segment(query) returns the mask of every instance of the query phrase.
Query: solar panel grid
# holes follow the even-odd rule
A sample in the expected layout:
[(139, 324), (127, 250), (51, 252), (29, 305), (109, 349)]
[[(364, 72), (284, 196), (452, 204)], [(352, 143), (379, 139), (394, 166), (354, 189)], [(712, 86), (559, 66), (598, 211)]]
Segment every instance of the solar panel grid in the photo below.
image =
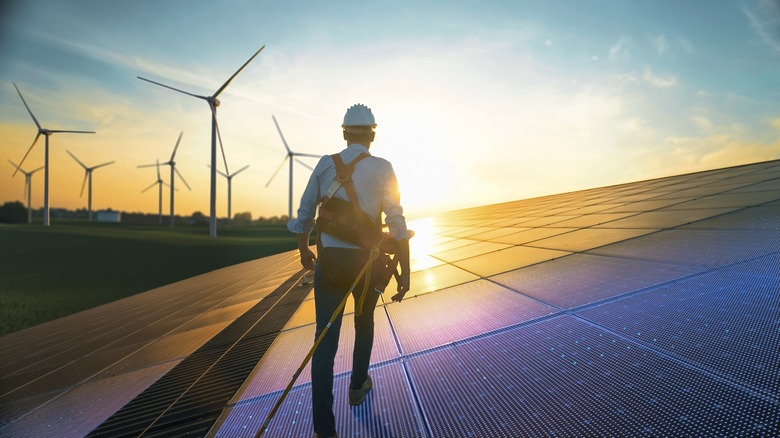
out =
[(580, 311), (578, 315), (629, 338), (640, 341), (654, 349), (709, 370), (715, 374), (776, 398), (780, 395), (780, 382), (777, 378), (777, 365), (780, 361), (780, 340), (774, 330), (780, 322), (780, 306), (777, 299), (779, 280), (722, 270), (718, 270), (658, 288), (651, 291), (601, 306)]
[[(340, 436), (382, 436), (669, 435), (772, 435), (779, 432), (777, 365), (780, 346), (775, 335), (780, 247), (780, 162), (775, 161), (460, 210), (432, 219), (430, 232), (420, 233), (411, 290), (403, 303), (379, 306), (377, 345), (371, 371), (376, 386), (363, 406), (350, 409), (345, 400), (350, 353), (340, 354), (335, 404)], [(119, 302), (112, 307), (148, 326), (140, 330), (124, 325), (105, 331), (111, 320), (104, 310), (83, 319), (85, 331), (61, 323), (63, 331), (87, 340), (85, 348), (62, 347), (65, 336), (25, 358), (36, 359), (6, 376), (39, 387), (26, 400), (2, 402), (0, 432), (20, 431), (26, 417), (38, 419), (92, 402), (102, 385), (113, 385), (112, 365), (122, 378), (166, 360), (171, 364), (218, 328), (287, 278), (285, 272), (300, 268), (294, 251), (274, 259), (248, 263), (232, 275), (227, 271), (152, 291), (144, 298)], [(275, 360), (274, 373), (292, 372), (288, 355), (298, 347), (308, 351), (313, 333), (310, 293), (286, 328), (243, 386), (255, 381), (276, 382), (274, 388), (236, 392), (221, 422), (220, 437), (256, 430), (287, 379), (277, 376), (259, 378), (257, 370)], [(293, 391), (267, 436), (305, 436), (311, 434), (310, 389), (305, 379)], [(221, 406), (197, 407), (196, 401), (225, 389), (210, 382), (164, 422), (168, 431), (202, 431), (209, 425), (187, 413)], [(81, 379), (83, 392), (57, 397), (62, 390), (40, 396), (36, 391)], [(187, 310), (161, 319), (148, 310), (177, 306)], [(351, 346), (351, 328), (345, 319), (341, 343)], [(73, 362), (82, 370), (59, 368), (78, 353), (85, 355)], [(17, 335), (4, 345), (24, 345), (25, 336)], [(236, 288), (227, 294), (218, 286), (228, 281)], [(58, 377), (56, 384), (46, 385), (46, 373)], [(224, 343), (216, 342), (210, 351), (217, 356)], [(192, 334), (181, 333), (182, 327), (199, 328)], [(61, 431), (78, 430), (62, 422)], [(265, 312), (254, 308), (246, 316)], [(169, 395), (153, 393), (160, 401)], [(260, 343), (263, 334), (250, 337)]]
[(751, 395), (732, 386), (607, 332), (580, 322), (570, 317), (559, 317), (407, 360), (414, 380), (431, 383), (417, 387), (420, 403), (435, 436), (480, 436), (503, 437), (528, 436), (634, 436), (642, 435), (675, 436), (706, 434), (755, 434), (756, 430), (776, 428), (777, 412), (771, 402)]
[(588, 253), (645, 260), (696, 267), (711, 268), (722, 267), (775, 252), (780, 248), (780, 235), (772, 230), (736, 230), (676, 229), (660, 231), (660, 232), (588, 251)]
[(539, 240), (554, 236), (561, 235), (577, 230), (577, 228), (551, 227), (542, 227), (538, 228), (529, 229), (491, 239), (491, 241), (516, 245), (528, 244)]

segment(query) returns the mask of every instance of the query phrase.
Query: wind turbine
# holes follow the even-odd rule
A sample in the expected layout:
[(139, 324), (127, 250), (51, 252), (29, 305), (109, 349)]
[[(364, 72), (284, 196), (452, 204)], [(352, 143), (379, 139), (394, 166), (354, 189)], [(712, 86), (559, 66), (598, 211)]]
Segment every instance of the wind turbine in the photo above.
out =
[(43, 226), (50, 226), (49, 203), (49, 136), (55, 133), (75, 133), (94, 134), (94, 131), (57, 130), (51, 130), (42, 127), (33, 114), (15, 83), (14, 85), (28, 112), (39, 130), (34, 140), (17, 167), (17, 169), (12, 176), (14, 177), (35, 145), (41, 135), (45, 135), (44, 182), (44, 201)]
[(68, 150), (65, 151), (85, 170), (85, 176), (83, 181), (81, 190), (80, 197), (84, 195), (83, 194), (87, 180), (89, 181), (88, 200), (88, 220), (92, 222), (92, 172), (96, 169), (107, 166), (114, 163), (116, 161), (112, 161), (90, 167), (87, 166), (83, 163), (72, 153)]
[(211, 96), (204, 96), (191, 93), (157, 82), (149, 80), (139, 76), (138, 79), (146, 81), (162, 87), (204, 100), (208, 103), (211, 111), (212, 126), (211, 145), (211, 164), (210, 187), (210, 237), (216, 237), (216, 228), (217, 224), (216, 217), (216, 147), (217, 137), (220, 136), (220, 146), (227, 171), (227, 164), (222, 144), (217, 121), (217, 107), (221, 104), (217, 98), (237, 75), (263, 50), (265, 46), (263, 46), (251, 57)]
[(218, 173), (223, 176), (227, 178), (228, 192), (228, 226), (232, 225), (232, 209), (231, 205), (232, 193), (232, 178), (243, 171), (250, 167), (248, 164), (237, 171), (231, 174), (225, 173), (221, 171), (217, 170)]
[(307, 168), (313, 171), (314, 169), (299, 159), (295, 158), (297, 156), (320, 158), (322, 157), (319, 155), (293, 152), (290, 148), (283, 134), (275, 117), (272, 114), (272, 118), (286, 150), (287, 150), (287, 154), (279, 166), (266, 184), (265, 187), (267, 188), (286, 162), (289, 160), (289, 183), (288, 206), (288, 219), (292, 219), (293, 191), (293, 161), (295, 161)]
[(31, 223), (31, 212), (32, 214), (31, 205), (31, 192), (32, 190), (31, 185), (31, 181), (33, 174), (42, 169), (46, 166), (39, 167), (29, 172), (27, 172), (20, 168), (19, 166), (9, 159), (8, 162), (18, 170), (22, 172), (25, 176), (25, 182), (24, 191), (27, 198), (28, 219), (28, 223)]
[(143, 193), (150, 189), (156, 185), (158, 185), (158, 217), (159, 217), (158, 221), (161, 226), (162, 222), (162, 186), (167, 184), (162, 180), (159, 165), (159, 161), (158, 159), (156, 164), (157, 170), (157, 180), (149, 186), (142, 190), (141, 193)]
[(179, 136), (171, 156), (170, 160), (164, 163), (159, 163), (159, 161), (155, 164), (140, 165), (136, 167), (140, 168), (157, 166), (159, 170), (159, 165), (169, 165), (171, 169), (171, 181), (170, 186), (171, 190), (170, 197), (170, 226), (174, 228), (174, 207), (175, 175), (179, 175), (178, 176), (190, 192), (191, 188), (176, 167), (176, 163), (174, 159), (182, 137), (183, 135), (183, 130)]

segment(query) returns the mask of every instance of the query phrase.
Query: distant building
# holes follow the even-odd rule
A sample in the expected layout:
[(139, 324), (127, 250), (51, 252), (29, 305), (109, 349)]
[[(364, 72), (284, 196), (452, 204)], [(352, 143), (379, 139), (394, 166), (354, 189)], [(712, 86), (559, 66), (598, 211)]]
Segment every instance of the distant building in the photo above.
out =
[(110, 210), (100, 210), (96, 212), (96, 221), (101, 222), (106, 222), (121, 223), (121, 212), (116, 211)]

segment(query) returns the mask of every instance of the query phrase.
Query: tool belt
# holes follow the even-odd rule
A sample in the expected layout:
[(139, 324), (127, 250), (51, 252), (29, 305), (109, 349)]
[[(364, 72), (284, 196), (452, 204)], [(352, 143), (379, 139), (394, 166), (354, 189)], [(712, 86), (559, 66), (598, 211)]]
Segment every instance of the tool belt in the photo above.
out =
[[(363, 153), (348, 164), (344, 164), (339, 154), (330, 155), (336, 167), (336, 177), (327, 193), (322, 199), (316, 221), (316, 226), (319, 233), (326, 233), (344, 241), (365, 249), (371, 249), (378, 245), (381, 253), (394, 254), (397, 250), (398, 242), (381, 231), (381, 217), (373, 218), (360, 208), (357, 195), (353, 186), (352, 175), (356, 164), (370, 155)], [(342, 185), (345, 188), (349, 201), (334, 197), (336, 190)]]

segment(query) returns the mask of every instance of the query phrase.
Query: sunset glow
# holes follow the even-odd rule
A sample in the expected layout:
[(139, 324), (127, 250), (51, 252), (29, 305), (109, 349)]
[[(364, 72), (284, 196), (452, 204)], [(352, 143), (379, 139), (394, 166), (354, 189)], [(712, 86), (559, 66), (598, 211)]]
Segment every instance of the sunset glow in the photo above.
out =
[[(136, 79), (140, 76), (208, 96), (262, 45), (267, 47), (220, 95), (219, 122), (228, 168), (218, 159), (220, 172), (251, 166), (233, 181), (232, 213), (251, 211), (254, 217), (287, 214), (287, 169), (264, 188), (285, 152), (270, 116), (274, 113), (294, 151), (325, 156), (345, 147), (339, 128), (346, 107), (359, 102), (371, 107), (377, 119), (377, 138), (370, 151), (394, 163), (407, 216), (414, 218), (448, 210), (771, 159), (780, 158), (780, 7), (773, 0), (616, 3), (601, 1), (576, 6), (568, 2), (453, 2), (372, 4), (345, 2), (295, 7), (277, 2), (191, 2), (185, 15), (177, 3), (68, 1), (9, 2), (3, 9), (0, 37), (0, 157), (18, 162), (29, 148), (37, 129), (11, 84), (16, 82), (42, 126), (52, 129), (84, 129), (98, 132), (88, 136), (53, 135), (51, 139), (50, 207), (87, 208), (87, 195), (79, 196), (85, 171), (65, 153), (70, 150), (89, 166), (115, 160), (115, 164), (94, 174), (93, 208), (157, 213), (157, 191), (140, 192), (154, 180), (154, 171), (136, 166), (168, 159), (179, 132), (185, 132), (175, 162), (193, 189), (176, 191), (176, 213), (209, 212), (209, 160), (211, 136), (208, 107), (192, 98)], [(23, 200), (24, 177), (6, 162), (0, 175), (0, 203)], [(217, 216), (227, 215), (227, 182), (217, 178)], [(41, 140), (21, 167), (29, 171), (44, 164)], [(296, 206), (310, 172), (298, 165), (293, 183)], [(41, 171), (33, 177), (32, 207), (42, 207), (43, 179)], [(168, 191), (163, 192), (164, 215), (168, 213)]]

